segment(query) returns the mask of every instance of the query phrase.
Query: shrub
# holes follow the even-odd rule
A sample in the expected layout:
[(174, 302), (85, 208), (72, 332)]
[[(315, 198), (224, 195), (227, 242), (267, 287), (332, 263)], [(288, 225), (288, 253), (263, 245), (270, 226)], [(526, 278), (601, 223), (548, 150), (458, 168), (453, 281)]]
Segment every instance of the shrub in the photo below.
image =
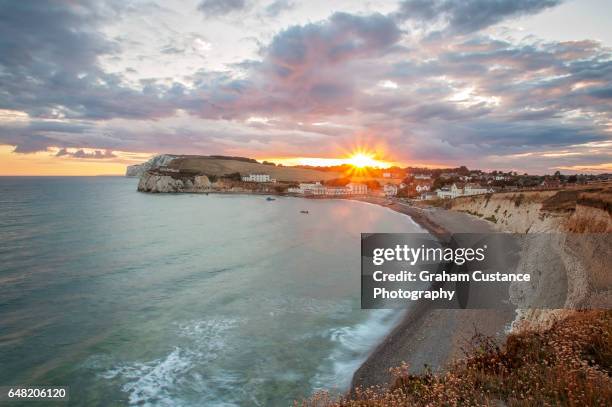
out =
[(389, 386), (354, 390), (351, 394), (334, 399), (325, 393), (316, 394), (310, 399), (293, 405), (305, 407), (373, 407), (428, 406), (508, 406), (519, 407), (552, 406), (599, 406), (610, 405), (612, 392), (612, 310), (577, 312), (565, 320), (557, 321), (546, 331), (525, 331), (509, 335), (504, 346), (500, 346), (492, 339), (478, 334), (473, 337), (469, 347), (465, 351), (465, 358), (451, 364), (444, 373), (435, 374), (428, 371), (419, 375), (410, 374), (407, 364), (391, 370), (396, 378)]

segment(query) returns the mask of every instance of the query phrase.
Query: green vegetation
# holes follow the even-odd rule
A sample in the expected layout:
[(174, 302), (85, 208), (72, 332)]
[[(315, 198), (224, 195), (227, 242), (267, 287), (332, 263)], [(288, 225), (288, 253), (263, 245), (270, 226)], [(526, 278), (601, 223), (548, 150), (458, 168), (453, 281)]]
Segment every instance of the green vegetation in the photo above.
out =
[(504, 345), (499, 346), (492, 339), (476, 334), (465, 352), (465, 358), (451, 364), (444, 373), (410, 374), (407, 364), (392, 370), (396, 379), (385, 388), (356, 389), (349, 395), (335, 399), (324, 393), (315, 394), (311, 399), (294, 405), (305, 407), (368, 407), (445, 406), (498, 406), (521, 407), (550, 406), (609, 406), (612, 399), (612, 311), (588, 311), (575, 313), (566, 319), (555, 322), (547, 331), (525, 331), (509, 335)]
[(182, 156), (173, 160), (167, 167), (173, 170), (177, 170), (182, 173), (205, 174), (209, 176), (213, 175), (221, 178), (229, 174), (239, 173), (245, 175), (253, 173), (261, 173), (268, 174), (273, 178), (280, 182), (309, 182), (317, 180), (326, 180), (336, 178), (340, 178), (342, 174), (329, 171), (324, 171), (294, 167), (288, 167), (268, 165), (262, 164), (250, 159), (243, 159), (236, 157), (230, 159), (222, 156)]
[(474, 216), (481, 217), (481, 219), (484, 215), (480, 213), (474, 211), (468, 210), (462, 210), (461, 212), (467, 213)]
[(235, 181), (240, 181), (242, 180), (241, 175), (239, 172), (235, 172), (233, 173), (227, 174), (222, 177), (224, 178)]
[(514, 199), (514, 203), (516, 207), (520, 207), (520, 206), (524, 199), (524, 195), (522, 194), (518, 194)]
[(212, 155), (211, 155), (207, 157), (213, 159), (228, 160), (239, 161), (243, 162), (256, 163), (258, 162), (254, 159), (249, 158), (245, 157), (235, 156)]
[(495, 215), (490, 215), (492, 216), (486, 217), (484, 219), (493, 223), (497, 223), (497, 219)]

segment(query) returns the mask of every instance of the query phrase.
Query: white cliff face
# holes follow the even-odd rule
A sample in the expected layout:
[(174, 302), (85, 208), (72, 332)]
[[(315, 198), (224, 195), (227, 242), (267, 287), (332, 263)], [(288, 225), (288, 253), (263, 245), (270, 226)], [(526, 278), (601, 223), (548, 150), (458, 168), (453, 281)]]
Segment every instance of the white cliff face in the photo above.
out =
[(175, 155), (164, 154), (158, 155), (148, 160), (147, 162), (140, 164), (128, 166), (126, 170), (126, 177), (139, 177), (143, 175), (146, 171), (154, 169), (161, 167), (166, 166), (173, 160), (179, 156)]
[(562, 318), (576, 309), (587, 308), (610, 308), (612, 304), (612, 275), (609, 271), (609, 265), (612, 261), (612, 253), (609, 249), (609, 234), (612, 230), (612, 216), (603, 209), (577, 204), (573, 211), (548, 211), (543, 204), (546, 200), (557, 195), (556, 191), (501, 193), (485, 196), (459, 198), (453, 201), (451, 209), (467, 212), (494, 222), (501, 231), (533, 235), (533, 239), (528, 239), (522, 251), (518, 267), (520, 271), (530, 273), (533, 277), (530, 290), (520, 292), (515, 284), (511, 289), (511, 298), (536, 298), (543, 304), (556, 304), (555, 298), (562, 298), (566, 301), (558, 309), (538, 308), (518, 310), (516, 319), (513, 324), (513, 329), (530, 328), (546, 328), (558, 318)]
[(158, 174), (150, 172), (145, 172), (141, 177), (138, 186), (138, 191), (144, 192), (161, 193), (186, 192), (191, 192), (193, 193), (210, 191), (211, 187), (211, 183), (207, 176), (201, 176), (174, 178), (170, 175)]

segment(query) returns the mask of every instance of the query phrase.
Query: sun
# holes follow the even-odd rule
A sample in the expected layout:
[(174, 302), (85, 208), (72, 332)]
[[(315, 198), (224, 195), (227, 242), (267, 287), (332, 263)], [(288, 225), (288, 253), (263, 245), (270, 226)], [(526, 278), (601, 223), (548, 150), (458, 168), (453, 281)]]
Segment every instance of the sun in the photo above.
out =
[(373, 167), (378, 164), (372, 155), (370, 155), (363, 153), (356, 153), (348, 158), (347, 162), (351, 165), (357, 168)]

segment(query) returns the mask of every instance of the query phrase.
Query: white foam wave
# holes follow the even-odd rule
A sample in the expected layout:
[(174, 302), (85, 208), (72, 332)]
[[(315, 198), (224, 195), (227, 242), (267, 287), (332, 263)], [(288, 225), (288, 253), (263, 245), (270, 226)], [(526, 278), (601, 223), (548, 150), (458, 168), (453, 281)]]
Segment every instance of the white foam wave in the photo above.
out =
[(150, 361), (121, 364), (105, 372), (101, 376), (106, 379), (122, 381), (121, 389), (128, 394), (129, 405), (152, 406), (179, 406), (193, 404), (181, 398), (181, 390), (191, 390), (195, 393), (207, 397), (206, 405), (217, 406), (235, 406), (230, 402), (222, 402), (216, 393), (220, 390), (232, 388), (237, 382), (239, 378), (231, 374), (218, 371), (212, 379), (214, 383), (200, 373), (196, 368), (211, 362), (219, 356), (226, 346), (227, 331), (235, 327), (238, 321), (233, 319), (215, 319), (178, 324), (178, 336), (187, 340), (184, 346), (175, 346), (167, 355)]
[(374, 346), (381, 341), (400, 320), (402, 312), (398, 310), (372, 310), (369, 318), (362, 323), (356, 325), (330, 329), (326, 334), (332, 342), (337, 343), (330, 355), (322, 365), (312, 381), (312, 386), (314, 390), (344, 391), (348, 389), (353, 374), (364, 361)]

